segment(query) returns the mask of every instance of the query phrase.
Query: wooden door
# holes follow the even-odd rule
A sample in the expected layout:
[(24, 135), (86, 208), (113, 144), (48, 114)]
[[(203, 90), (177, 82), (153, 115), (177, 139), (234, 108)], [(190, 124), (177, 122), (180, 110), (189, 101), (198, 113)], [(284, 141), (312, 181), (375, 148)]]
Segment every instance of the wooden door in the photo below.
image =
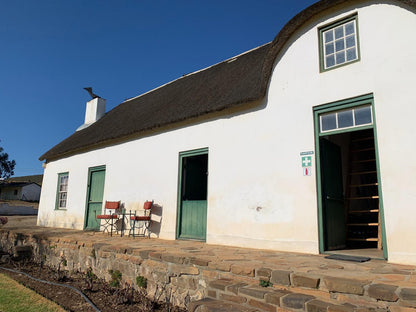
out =
[(207, 205), (207, 183), (208, 161), (208, 155), (206, 151), (201, 153), (191, 154), (192, 155), (184, 154), (180, 155), (179, 208), (177, 238), (204, 240), (206, 239)]
[(99, 230), (100, 226), (95, 217), (96, 215), (101, 214), (102, 207), (103, 201), (103, 197), (105, 178), (105, 167), (100, 167), (98, 168), (90, 168), (89, 172), (89, 176), (87, 196), (86, 219), (85, 224), (85, 228), (91, 230)]
[(321, 166), (321, 179), (323, 211), (324, 233), (324, 242), (325, 250), (329, 250), (342, 249), (346, 247), (346, 230), (345, 209), (343, 191), (342, 161), (340, 147), (326, 139), (322, 138), (320, 142)]

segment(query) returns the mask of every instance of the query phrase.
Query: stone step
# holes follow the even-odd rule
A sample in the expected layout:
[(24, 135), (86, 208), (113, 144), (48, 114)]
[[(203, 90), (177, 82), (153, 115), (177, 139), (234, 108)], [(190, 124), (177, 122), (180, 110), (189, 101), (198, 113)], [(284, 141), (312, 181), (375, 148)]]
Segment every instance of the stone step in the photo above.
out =
[(242, 312), (240, 311), (247, 312), (252, 312), (257, 311), (256, 309), (233, 303), (226, 302), (221, 300), (217, 300), (210, 298), (207, 298), (192, 302), (188, 305), (188, 311), (193, 312)]
[[(274, 312), (282, 310), (316, 312), (343, 311), (347, 312), (375, 310), (376, 311), (399, 311), (416, 312), (416, 289), (410, 288), (399, 288), (393, 285), (379, 284), (372, 284), (362, 289), (362, 285), (359, 281), (351, 280), (347, 280), (340, 278), (331, 280), (327, 291), (319, 290), (315, 288), (311, 289), (299, 287), (291, 287), (279, 288), (279, 286), (267, 287), (262, 287), (258, 284), (242, 282), (238, 279), (226, 278), (221, 278), (210, 282), (208, 286), (208, 297), (217, 302), (227, 303), (244, 307), (244, 309), (254, 309), (260, 311), (270, 311)], [(316, 284), (306, 280), (309, 285)], [(213, 307), (218, 305), (212, 303)], [(411, 309), (409, 310), (399, 310), (401, 309)]]

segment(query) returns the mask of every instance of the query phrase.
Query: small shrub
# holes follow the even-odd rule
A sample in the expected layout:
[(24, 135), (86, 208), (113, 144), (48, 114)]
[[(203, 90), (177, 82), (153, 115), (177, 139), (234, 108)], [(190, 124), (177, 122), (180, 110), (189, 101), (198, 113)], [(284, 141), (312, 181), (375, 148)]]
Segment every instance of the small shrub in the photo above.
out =
[(136, 283), (138, 287), (145, 289), (147, 288), (147, 278), (146, 278), (143, 276), (137, 276), (136, 279)]
[(111, 277), (110, 286), (113, 287), (119, 287), (121, 282), (122, 277), (122, 273), (118, 270), (109, 270), (108, 272), (110, 273)]
[(93, 268), (89, 267), (86, 272), (84, 277), (87, 284), (87, 288), (88, 290), (92, 290), (93, 288), (93, 284), (96, 279), (97, 281), (97, 275), (93, 273), (92, 269)]
[(269, 281), (265, 280), (260, 280), (259, 285), (262, 287), (272, 287), (273, 285), (274, 284)]

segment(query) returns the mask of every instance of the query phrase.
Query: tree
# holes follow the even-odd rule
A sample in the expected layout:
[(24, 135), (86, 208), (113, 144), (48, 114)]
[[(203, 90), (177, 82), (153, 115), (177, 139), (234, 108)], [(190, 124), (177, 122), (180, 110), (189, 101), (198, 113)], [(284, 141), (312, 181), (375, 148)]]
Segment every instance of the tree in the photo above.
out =
[(15, 160), (9, 160), (9, 155), (2, 150), (4, 150), (0, 145), (0, 178), (4, 178), (6, 179), (13, 175), (14, 173), (14, 169), (16, 164)]

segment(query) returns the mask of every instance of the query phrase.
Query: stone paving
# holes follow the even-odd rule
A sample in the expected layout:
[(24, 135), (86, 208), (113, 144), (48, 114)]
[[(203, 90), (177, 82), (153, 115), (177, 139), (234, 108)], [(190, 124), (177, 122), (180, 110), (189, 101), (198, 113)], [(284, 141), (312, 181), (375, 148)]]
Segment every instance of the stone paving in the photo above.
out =
[[(363, 263), (325, 259), (325, 255), (313, 255), (212, 245), (196, 241), (149, 239), (116, 236), (110, 237), (104, 233), (64, 229), (36, 227), (34, 217), (10, 217), (10, 221), (0, 231), (33, 236), (68, 246), (72, 244), (86, 248), (95, 248), (105, 259), (105, 253), (118, 254), (112, 258), (127, 261), (135, 261), (138, 266), (154, 267), (169, 274), (168, 281), (176, 281), (180, 286), (203, 290), (194, 294), (193, 301), (188, 308), (192, 311), (272, 311), (303, 310), (311, 312), (330, 311), (363, 311), (367, 309), (398, 312), (411, 311), (416, 312), (416, 266), (392, 264), (382, 260), (373, 260)], [(265, 281), (267, 287), (259, 287), (260, 280)], [(186, 283), (179, 281), (183, 277), (187, 277)], [(151, 272), (143, 270), (139, 272), (147, 272), (151, 277)]]

